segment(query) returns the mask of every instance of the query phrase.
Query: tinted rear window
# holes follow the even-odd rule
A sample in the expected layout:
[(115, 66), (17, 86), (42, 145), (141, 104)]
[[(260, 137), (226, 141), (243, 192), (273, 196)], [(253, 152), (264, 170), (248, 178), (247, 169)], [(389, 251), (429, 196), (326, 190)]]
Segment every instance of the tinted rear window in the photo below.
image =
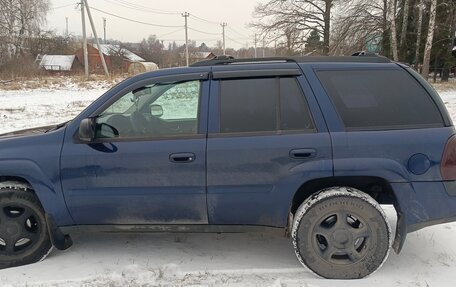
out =
[(270, 78), (268, 79), (250, 79), (222, 81), (221, 84), (221, 132), (225, 133), (263, 131), (273, 131), (277, 129), (277, 115), (278, 101), (277, 96), (279, 92), (278, 90), (277, 79)]
[(314, 129), (313, 121), (312, 121), (308, 106), (303, 93), (300, 86), (295, 78), (281, 78), (280, 83), (280, 99), (281, 121), (280, 125), (282, 130), (303, 130)]
[(227, 80), (221, 81), (221, 108), (220, 129), (222, 133), (262, 132), (282, 130), (287, 131), (293, 130), (305, 132), (314, 132), (314, 127), (307, 103), (299, 85), (295, 78), (259, 78), (257, 79), (249, 79)]
[(415, 128), (443, 126), (443, 120), (436, 105), (424, 89), (405, 70), (338, 70), (336, 71), (317, 71), (317, 75), (324, 86), (344, 123), (346, 128), (354, 130)]

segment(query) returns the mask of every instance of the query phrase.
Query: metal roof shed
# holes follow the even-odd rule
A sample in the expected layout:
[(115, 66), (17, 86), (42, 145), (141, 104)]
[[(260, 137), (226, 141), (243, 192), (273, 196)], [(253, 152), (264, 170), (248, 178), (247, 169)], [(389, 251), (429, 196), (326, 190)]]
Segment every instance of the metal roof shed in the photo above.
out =
[(39, 67), (47, 71), (71, 71), (76, 57), (75, 55), (43, 55), (39, 64)]

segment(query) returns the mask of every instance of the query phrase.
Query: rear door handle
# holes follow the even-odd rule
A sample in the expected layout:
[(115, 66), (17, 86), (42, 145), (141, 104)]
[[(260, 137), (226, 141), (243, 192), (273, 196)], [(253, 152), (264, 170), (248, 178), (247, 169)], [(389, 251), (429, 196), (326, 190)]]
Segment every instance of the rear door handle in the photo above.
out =
[(290, 157), (296, 159), (307, 159), (316, 157), (317, 153), (318, 152), (314, 149), (294, 149), (290, 151)]
[(194, 153), (174, 153), (176, 154), (171, 154), (170, 157), (169, 156), (171, 162), (176, 163), (187, 163), (195, 161), (196, 157)]

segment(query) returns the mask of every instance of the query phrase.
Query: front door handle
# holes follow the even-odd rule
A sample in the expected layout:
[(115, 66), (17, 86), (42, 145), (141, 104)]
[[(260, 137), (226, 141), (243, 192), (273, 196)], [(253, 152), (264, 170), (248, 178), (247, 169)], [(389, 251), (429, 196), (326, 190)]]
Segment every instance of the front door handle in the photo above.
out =
[(169, 156), (171, 162), (176, 163), (189, 163), (195, 161), (196, 157), (194, 153), (174, 153), (176, 154), (171, 154), (170, 157)]
[(308, 159), (316, 157), (317, 153), (318, 152), (314, 149), (294, 149), (290, 151), (290, 157), (296, 159)]

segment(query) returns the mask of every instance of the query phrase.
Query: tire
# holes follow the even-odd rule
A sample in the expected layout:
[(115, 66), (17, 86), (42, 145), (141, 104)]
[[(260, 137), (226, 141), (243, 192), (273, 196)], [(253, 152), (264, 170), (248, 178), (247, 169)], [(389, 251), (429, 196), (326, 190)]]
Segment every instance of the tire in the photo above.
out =
[(337, 187), (324, 190), (309, 198), (300, 206), (295, 215), (292, 231), (292, 239), (296, 255), (301, 263), (319, 276), (330, 279), (358, 279), (369, 275), (378, 270), (387, 259), (391, 244), (391, 228), (382, 209), (376, 201), (368, 195), (356, 189), (343, 187)]
[(51, 251), (52, 247), (46, 223), (44, 210), (35, 194), (21, 186), (8, 186), (2, 185), (0, 188), (0, 269), (29, 264), (43, 260)]

